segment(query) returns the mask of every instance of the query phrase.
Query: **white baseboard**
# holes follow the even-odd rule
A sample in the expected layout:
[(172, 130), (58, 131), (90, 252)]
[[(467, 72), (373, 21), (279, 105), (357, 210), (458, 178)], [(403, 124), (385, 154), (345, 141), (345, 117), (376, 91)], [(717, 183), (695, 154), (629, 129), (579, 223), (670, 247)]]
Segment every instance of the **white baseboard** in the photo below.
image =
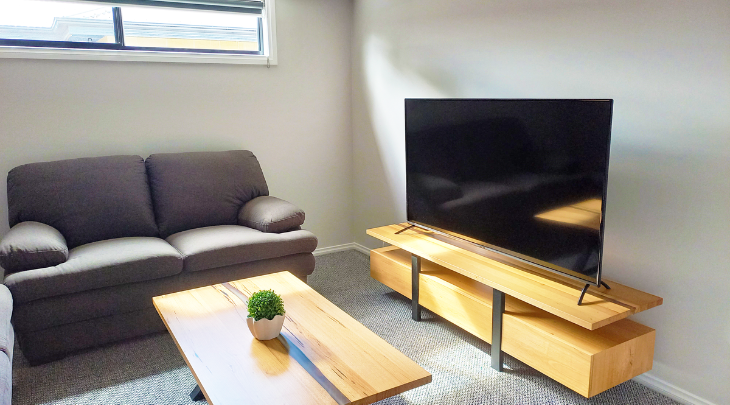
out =
[(689, 392), (654, 376), (645, 373), (633, 378), (633, 380), (653, 390), (663, 394), (681, 403), (689, 405), (716, 405), (716, 404)]
[(345, 251), (350, 250), (356, 250), (362, 253), (369, 255), (370, 250), (364, 246), (355, 242), (350, 243), (332, 246), (328, 247), (318, 248), (313, 252), (313, 255), (316, 256), (333, 253)]
[(354, 249), (364, 254), (369, 255), (371, 250), (363, 245), (355, 242), (352, 244)]

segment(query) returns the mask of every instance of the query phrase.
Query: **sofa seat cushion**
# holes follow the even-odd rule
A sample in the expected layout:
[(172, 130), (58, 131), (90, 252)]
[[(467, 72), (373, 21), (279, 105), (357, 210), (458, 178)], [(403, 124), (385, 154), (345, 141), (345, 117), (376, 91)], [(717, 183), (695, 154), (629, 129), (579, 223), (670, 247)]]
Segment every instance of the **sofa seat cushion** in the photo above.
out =
[(184, 271), (196, 271), (284, 256), (301, 253), (312, 253), (317, 245), (317, 239), (311, 232), (304, 230), (298, 230), (282, 233), (267, 233), (243, 226), (235, 225), (220, 225), (189, 230), (174, 234), (167, 238), (168, 242), (182, 253), (184, 260)]
[(310, 252), (276, 258), (221, 267), (205, 271), (185, 272), (172, 277), (114, 286), (36, 300), (13, 307), (13, 325), (16, 331), (23, 334), (63, 325), (99, 318), (129, 313), (153, 307), (152, 297), (224, 282), (287, 270), (299, 277), (305, 277), (314, 271), (314, 257)]
[(10, 289), (17, 304), (38, 299), (117, 285), (161, 278), (179, 274), (182, 270), (182, 257), (178, 251), (162, 239), (149, 237), (129, 237), (96, 242), (80, 246), (71, 250), (67, 261), (56, 266), (24, 271), (11, 274), (5, 278), (5, 285)]

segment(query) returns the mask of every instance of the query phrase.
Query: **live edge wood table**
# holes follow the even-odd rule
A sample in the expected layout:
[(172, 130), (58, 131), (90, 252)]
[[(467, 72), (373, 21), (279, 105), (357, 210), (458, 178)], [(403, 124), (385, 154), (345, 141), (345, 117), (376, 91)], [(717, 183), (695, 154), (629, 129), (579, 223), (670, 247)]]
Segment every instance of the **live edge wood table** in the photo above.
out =
[[(200, 390), (209, 403), (217, 405), (232, 404), (369, 404), (431, 382), (430, 374), (396, 349), (287, 271), (155, 297), (153, 302), (197, 381)], [(269, 341), (257, 341), (246, 327), (247, 308), (245, 301), (254, 291), (272, 289), (283, 297), (286, 316), (281, 336)]]
[(429, 231), (417, 228), (405, 229), (410, 225), (403, 223), (366, 230), (367, 234), (392, 245), (371, 251), (371, 276), (412, 300), (414, 320), (420, 320), (420, 308), (425, 307), (492, 345), (492, 366), (501, 371), (503, 351), (586, 397), (591, 397), (651, 369), (653, 361), (655, 330), (626, 318), (631, 315), (662, 304), (662, 298), (607, 280), (610, 289), (591, 287), (581, 305), (577, 305), (583, 283), (532, 268), (527, 268), (518, 262), (505, 262), (503, 258), (485, 256), (482, 249), (474, 249), (467, 243), (460, 244)]

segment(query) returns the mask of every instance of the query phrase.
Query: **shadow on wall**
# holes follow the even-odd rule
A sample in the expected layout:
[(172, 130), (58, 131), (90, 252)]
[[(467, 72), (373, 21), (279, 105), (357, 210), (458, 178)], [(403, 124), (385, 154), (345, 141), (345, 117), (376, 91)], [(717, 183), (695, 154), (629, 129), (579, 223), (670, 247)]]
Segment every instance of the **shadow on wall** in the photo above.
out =
[(367, 126), (360, 128), (362, 147), (358, 149), (358, 153), (367, 153), (368, 182), (379, 189), (371, 191), (382, 195), (375, 201), (382, 201), (387, 196), (388, 204), (378, 204), (379, 212), (373, 214), (381, 219), (383, 223), (406, 221), (405, 178), (405, 129), (404, 98), (441, 98), (447, 95), (438, 89), (439, 85), (430, 83), (417, 73), (397, 64), (398, 59), (397, 54), (388, 42), (375, 36), (369, 36), (364, 42), (362, 51), (363, 65), (362, 80), (367, 122)]

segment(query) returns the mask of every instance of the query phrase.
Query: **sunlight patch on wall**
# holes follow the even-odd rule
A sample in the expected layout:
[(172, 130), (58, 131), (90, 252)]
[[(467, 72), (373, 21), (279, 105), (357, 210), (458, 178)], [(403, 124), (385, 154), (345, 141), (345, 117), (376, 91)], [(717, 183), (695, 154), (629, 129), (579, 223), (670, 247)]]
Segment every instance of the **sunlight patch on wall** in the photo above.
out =
[(392, 46), (381, 38), (371, 35), (365, 39), (363, 49), (364, 73), (364, 86), (367, 104), (370, 111), (370, 121), (378, 151), (384, 166), (385, 179), (393, 206), (397, 209), (399, 220), (406, 220), (405, 175), (405, 127), (404, 98), (443, 98), (447, 96), (414, 72), (397, 65)]

